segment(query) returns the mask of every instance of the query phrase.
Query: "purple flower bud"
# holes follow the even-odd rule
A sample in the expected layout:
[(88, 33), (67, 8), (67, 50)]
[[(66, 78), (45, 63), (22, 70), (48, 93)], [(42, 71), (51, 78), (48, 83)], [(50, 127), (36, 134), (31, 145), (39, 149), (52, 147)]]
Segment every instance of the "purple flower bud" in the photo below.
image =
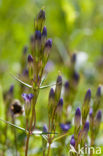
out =
[(52, 87), (49, 94), (49, 98), (50, 98), (54, 99), (55, 95), (54, 89)]
[(24, 69), (23, 74), (23, 76), (28, 76), (28, 69)]
[(32, 55), (28, 55), (28, 62), (31, 63), (33, 62), (33, 58)]
[(30, 42), (31, 44), (34, 43), (34, 36), (33, 34), (30, 38)]
[(65, 124), (61, 123), (63, 124), (60, 124), (61, 129), (66, 132), (67, 131), (71, 128), (70, 122), (69, 122)]
[(9, 93), (12, 94), (13, 94), (14, 89), (14, 85), (11, 85), (9, 89)]
[(96, 93), (96, 96), (99, 97), (101, 96), (101, 86), (99, 86)]
[(71, 62), (74, 63), (76, 62), (76, 55), (75, 53), (72, 55)]
[(87, 120), (84, 126), (84, 131), (88, 132), (89, 130), (89, 122)]
[(93, 113), (93, 109), (91, 107), (90, 110), (89, 114), (90, 118), (92, 117)]
[(48, 130), (47, 125), (44, 125), (43, 127), (43, 131), (44, 133), (48, 132)]
[(91, 97), (91, 90), (89, 88), (86, 93), (84, 101), (90, 101)]
[(79, 106), (76, 110), (75, 115), (77, 117), (81, 117), (81, 112)]
[(79, 79), (79, 74), (76, 72), (74, 72), (73, 76), (73, 80), (78, 83)]
[(52, 40), (50, 39), (48, 39), (45, 44), (46, 49), (47, 48), (51, 48), (52, 46)]
[(61, 87), (62, 83), (62, 78), (60, 74), (57, 78), (57, 82), (56, 80), (57, 85), (60, 85)]
[(67, 80), (64, 85), (65, 89), (67, 89), (68, 91), (69, 87), (69, 82)]
[(45, 11), (42, 9), (41, 9), (38, 15), (37, 19), (40, 20), (45, 20)]
[(23, 53), (26, 54), (27, 53), (28, 47), (25, 46), (23, 50)]
[(75, 143), (74, 134), (71, 138), (70, 143), (72, 146), (75, 146)]
[(31, 102), (32, 99), (34, 95), (32, 93), (28, 94), (24, 93), (22, 95), (23, 99), (27, 102)]
[(63, 107), (63, 98), (60, 98), (59, 102), (58, 103), (58, 107)]
[(42, 34), (42, 36), (46, 37), (47, 35), (47, 31), (46, 26), (44, 26)]
[(79, 107), (76, 109), (74, 121), (75, 123), (75, 125), (78, 129), (80, 127), (81, 117), (81, 112)]
[(102, 113), (100, 109), (97, 113), (96, 118), (97, 121), (100, 122), (102, 117)]
[(35, 31), (35, 38), (36, 40), (40, 40), (41, 38), (41, 32), (39, 31)]

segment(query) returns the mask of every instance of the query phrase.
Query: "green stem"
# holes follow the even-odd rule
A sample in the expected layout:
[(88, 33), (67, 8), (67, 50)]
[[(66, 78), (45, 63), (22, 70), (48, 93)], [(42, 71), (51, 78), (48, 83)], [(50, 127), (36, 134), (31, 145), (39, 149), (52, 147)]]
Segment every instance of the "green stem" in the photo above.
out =
[(28, 154), (28, 151), (29, 141), (32, 130), (32, 126), (34, 117), (35, 109), (35, 105), (37, 100), (38, 94), (38, 90), (34, 90), (34, 94), (32, 106), (32, 114), (30, 122), (29, 132), (27, 136), (26, 145), (25, 152), (25, 156), (29, 155)]

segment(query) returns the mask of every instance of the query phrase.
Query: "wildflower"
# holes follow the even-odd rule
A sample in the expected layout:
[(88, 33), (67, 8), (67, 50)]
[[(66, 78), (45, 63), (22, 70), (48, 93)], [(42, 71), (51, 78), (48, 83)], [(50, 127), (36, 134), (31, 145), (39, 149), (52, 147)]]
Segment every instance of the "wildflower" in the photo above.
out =
[(48, 113), (50, 119), (52, 117), (53, 109), (54, 111), (55, 101), (55, 93), (53, 88), (52, 87), (49, 94), (49, 98), (48, 102), (49, 100), (48, 105)]
[(56, 83), (56, 87), (55, 92), (56, 101), (58, 102), (60, 98), (62, 86), (62, 79), (61, 75), (58, 75)]
[(35, 40), (40, 40), (41, 38), (41, 32), (37, 30), (35, 32)]
[(37, 17), (37, 19), (35, 19), (34, 24), (36, 30), (40, 30), (41, 31), (43, 27), (45, 20), (45, 11), (42, 9), (41, 9)]
[(44, 125), (43, 127), (43, 131), (44, 133), (48, 132), (48, 130), (47, 125)]
[(88, 89), (85, 96), (83, 105), (82, 106), (82, 120), (83, 126), (85, 124), (87, 116), (89, 112), (90, 106), (91, 95), (91, 91), (92, 90)]
[(50, 49), (52, 46), (52, 40), (50, 39), (48, 39), (45, 44), (45, 48), (46, 48)]
[(74, 64), (76, 61), (76, 53), (73, 53), (72, 57), (71, 58), (71, 62)]
[(34, 95), (32, 93), (30, 94), (23, 93), (22, 96), (25, 101), (25, 112), (26, 118), (28, 118), (30, 114), (31, 108), (31, 101)]
[(60, 98), (60, 99), (57, 105), (57, 110), (56, 110), (58, 115), (62, 115), (61, 114), (63, 106), (63, 98)]
[(47, 37), (47, 30), (45, 25), (42, 32), (42, 37)]
[(12, 115), (17, 116), (22, 114), (23, 113), (23, 109), (21, 105), (19, 100), (14, 100), (13, 103), (12, 103), (10, 108)]
[(81, 112), (79, 106), (76, 110), (75, 115), (74, 122), (77, 129), (80, 127), (81, 117)]
[(93, 109), (94, 115), (95, 115), (97, 111), (100, 107), (101, 97), (101, 87), (100, 85), (97, 89), (96, 95), (94, 100)]
[(32, 63), (33, 62), (33, 58), (32, 55), (28, 55), (28, 63)]
[(62, 122), (60, 125), (61, 129), (66, 132), (67, 131), (71, 128), (71, 126), (70, 122), (68, 122), (64, 124)]
[(96, 115), (95, 122), (96, 127), (99, 127), (102, 117), (102, 113), (101, 110), (99, 110)]
[(74, 146), (75, 146), (75, 142), (74, 135), (72, 135), (70, 142), (71, 145)]

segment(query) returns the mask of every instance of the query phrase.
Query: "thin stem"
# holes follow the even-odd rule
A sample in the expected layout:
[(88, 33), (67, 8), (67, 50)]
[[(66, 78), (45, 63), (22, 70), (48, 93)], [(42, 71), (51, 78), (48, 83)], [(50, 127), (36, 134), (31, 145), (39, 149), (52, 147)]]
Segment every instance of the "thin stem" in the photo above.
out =
[(35, 105), (37, 100), (38, 94), (38, 90), (36, 90), (35, 92), (34, 90), (34, 95), (32, 105), (32, 114), (30, 122), (29, 132), (27, 138), (26, 142), (25, 155), (26, 156), (28, 155), (28, 149), (30, 136), (31, 134), (33, 121), (34, 117), (35, 109)]
[(50, 150), (51, 144), (49, 143), (48, 151), (47, 156), (49, 156), (50, 152)]

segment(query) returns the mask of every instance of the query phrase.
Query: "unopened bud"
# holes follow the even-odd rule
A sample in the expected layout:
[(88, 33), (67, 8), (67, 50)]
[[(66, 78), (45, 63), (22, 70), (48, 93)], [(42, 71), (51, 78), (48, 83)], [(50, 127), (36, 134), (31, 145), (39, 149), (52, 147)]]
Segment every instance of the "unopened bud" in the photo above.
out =
[(80, 127), (81, 117), (81, 112), (79, 106), (76, 110), (75, 115), (74, 122), (77, 129)]
[(62, 78), (60, 74), (57, 78), (56, 85), (55, 93), (56, 101), (57, 101), (57, 103), (60, 98), (62, 86)]

